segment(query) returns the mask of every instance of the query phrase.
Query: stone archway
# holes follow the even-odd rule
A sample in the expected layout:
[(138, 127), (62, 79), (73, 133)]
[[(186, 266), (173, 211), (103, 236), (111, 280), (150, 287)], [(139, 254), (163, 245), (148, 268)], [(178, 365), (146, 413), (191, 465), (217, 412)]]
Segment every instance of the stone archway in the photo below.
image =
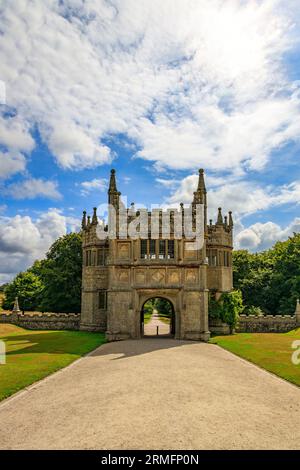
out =
[(176, 317), (174, 305), (170, 300), (165, 297), (159, 296), (152, 296), (143, 303), (140, 313), (140, 331), (141, 337), (149, 336), (174, 337), (176, 329), (176, 323), (175, 319)]
[(155, 298), (160, 298), (164, 299), (168, 301), (172, 307), (173, 314), (172, 319), (172, 336), (178, 339), (180, 336), (181, 318), (180, 320), (181, 302), (180, 289), (172, 289), (168, 290), (162, 289), (151, 289), (143, 290), (136, 290), (136, 306), (138, 307), (136, 310), (136, 330), (138, 333), (137, 337), (143, 337), (141, 329), (141, 314), (144, 304), (149, 300)]

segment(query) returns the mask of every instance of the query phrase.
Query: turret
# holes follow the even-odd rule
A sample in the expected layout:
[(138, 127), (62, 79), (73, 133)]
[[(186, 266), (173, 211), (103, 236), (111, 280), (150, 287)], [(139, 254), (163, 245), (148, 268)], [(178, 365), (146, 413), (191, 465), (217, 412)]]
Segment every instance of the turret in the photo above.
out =
[(86, 227), (87, 222), (86, 217), (86, 211), (83, 211), (82, 224), (81, 224), (83, 231)]
[(121, 194), (117, 189), (115, 174), (116, 173), (114, 169), (111, 170), (110, 182), (108, 192), (108, 203), (115, 207), (115, 209), (118, 209), (119, 207), (120, 196)]
[(199, 173), (198, 184), (196, 192), (194, 192), (194, 196), (192, 204), (195, 208), (196, 204), (203, 204), (204, 206), (204, 226), (206, 230), (207, 224), (207, 193), (204, 178), (204, 171), (203, 169), (199, 169)]
[(229, 211), (229, 228), (232, 229), (233, 227), (233, 226), (232, 211)]
[(93, 209), (92, 224), (93, 225), (97, 225), (98, 223), (97, 213), (97, 209), (95, 206)]
[(222, 209), (220, 206), (218, 209), (218, 214), (217, 221), (216, 225), (223, 225), (223, 222)]

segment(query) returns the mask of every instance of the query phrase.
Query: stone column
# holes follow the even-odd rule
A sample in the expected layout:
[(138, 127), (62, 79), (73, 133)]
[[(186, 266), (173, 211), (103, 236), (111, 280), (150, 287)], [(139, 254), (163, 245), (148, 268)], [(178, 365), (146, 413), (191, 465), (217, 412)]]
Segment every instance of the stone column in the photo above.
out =
[(13, 308), (12, 313), (21, 313), (19, 306), (18, 300), (18, 296), (17, 298), (16, 296)]
[(300, 325), (300, 306), (299, 299), (297, 299), (295, 314), (296, 318), (296, 324), (299, 325)]

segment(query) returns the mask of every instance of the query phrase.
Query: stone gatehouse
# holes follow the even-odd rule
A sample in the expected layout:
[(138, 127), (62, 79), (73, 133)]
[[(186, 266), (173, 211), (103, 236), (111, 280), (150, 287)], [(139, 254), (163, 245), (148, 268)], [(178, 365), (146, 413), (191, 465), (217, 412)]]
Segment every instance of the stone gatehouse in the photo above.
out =
[[(105, 332), (109, 341), (142, 337), (141, 314), (144, 303), (151, 298), (160, 297), (170, 300), (174, 313), (174, 338), (207, 341), (210, 337), (208, 317), (208, 304), (209, 292), (217, 296), (232, 289), (232, 236), (233, 224), (231, 212), (224, 218), (220, 207), (218, 211), (216, 223), (211, 220), (207, 224), (207, 196), (203, 170), (199, 170), (198, 184), (190, 208), (192, 215), (197, 204), (203, 206), (204, 245), (199, 249), (191, 250), (185, 237), (177, 238), (174, 232), (174, 218), (188, 209), (181, 203), (180, 208), (164, 211), (157, 209), (146, 213), (149, 221), (156, 216), (161, 224), (163, 213), (167, 212), (170, 219), (170, 232), (167, 238), (160, 227), (158, 237), (153, 239), (150, 232), (148, 238), (119, 237), (118, 229), (114, 240), (109, 236), (98, 238), (99, 223), (95, 207), (91, 218), (84, 211), (82, 223), (83, 243), (82, 305), (80, 330)], [(108, 192), (108, 202), (118, 212), (122, 204), (120, 197), (121, 193), (117, 189), (115, 170), (111, 170), (110, 182)], [(131, 222), (138, 218), (141, 212), (132, 205), (126, 211), (128, 221)]]

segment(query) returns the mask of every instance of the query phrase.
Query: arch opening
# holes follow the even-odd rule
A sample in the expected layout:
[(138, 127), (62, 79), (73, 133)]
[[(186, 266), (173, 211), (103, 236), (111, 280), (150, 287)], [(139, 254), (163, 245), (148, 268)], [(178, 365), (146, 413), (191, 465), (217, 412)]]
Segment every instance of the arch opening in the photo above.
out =
[(142, 337), (171, 337), (175, 335), (175, 311), (172, 302), (164, 297), (156, 296), (158, 297), (152, 297), (146, 300), (142, 306), (141, 311), (140, 325)]

